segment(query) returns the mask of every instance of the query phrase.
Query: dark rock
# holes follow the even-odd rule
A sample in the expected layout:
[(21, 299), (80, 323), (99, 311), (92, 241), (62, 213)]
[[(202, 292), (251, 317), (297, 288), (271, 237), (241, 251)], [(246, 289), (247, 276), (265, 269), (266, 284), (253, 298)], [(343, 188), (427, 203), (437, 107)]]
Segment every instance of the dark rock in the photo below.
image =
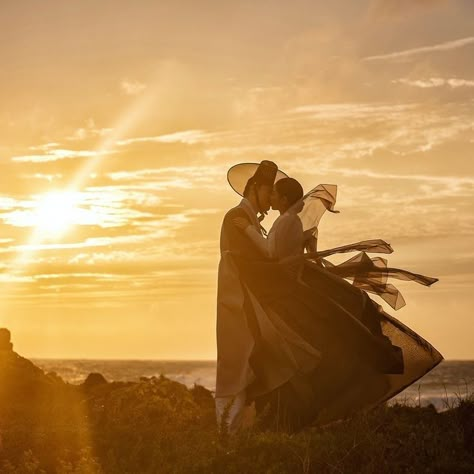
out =
[(90, 373), (87, 377), (83, 384), (86, 388), (104, 384), (107, 384), (107, 381), (102, 374), (98, 373)]
[(63, 379), (54, 371), (46, 373), (46, 377), (53, 382), (64, 383)]
[(214, 410), (214, 397), (211, 391), (200, 385), (195, 384), (194, 387), (189, 390), (191, 394), (194, 401), (202, 408), (206, 407), (206, 408), (210, 407)]
[(0, 351), (11, 351), (13, 350), (13, 346), (11, 342), (10, 343), (11, 338), (11, 334), (9, 330), (5, 328), (0, 328)]
[[(0, 328), (0, 379), (3, 385), (8, 386), (8, 391), (12, 393), (16, 391), (28, 393), (26, 387), (37, 384), (50, 383), (49, 379), (44, 374), (43, 370), (38, 367), (29, 360), (22, 357), (12, 350), (11, 335), (10, 331), (5, 328)], [(3, 389), (2, 396), (7, 392)]]

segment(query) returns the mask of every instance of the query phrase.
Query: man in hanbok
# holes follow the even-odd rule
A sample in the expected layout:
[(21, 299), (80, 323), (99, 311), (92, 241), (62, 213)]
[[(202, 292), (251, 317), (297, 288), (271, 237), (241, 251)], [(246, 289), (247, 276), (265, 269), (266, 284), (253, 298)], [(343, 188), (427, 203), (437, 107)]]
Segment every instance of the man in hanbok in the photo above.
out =
[(258, 233), (262, 232), (260, 221), (270, 208), (270, 198), (275, 180), (287, 176), (278, 169), (276, 164), (270, 161), (262, 161), (259, 165), (251, 163), (238, 165), (235, 170), (229, 170), (229, 182), (236, 192), (244, 196), (240, 203), (225, 215), (221, 230), (220, 245), (221, 257), (218, 274), (217, 317), (217, 366), (215, 399), (218, 423), (222, 422), (222, 417), (225, 412), (230, 431), (235, 431), (240, 427), (247, 402), (247, 389), (256, 378), (252, 365), (253, 352), (258, 324), (253, 320), (254, 316), (248, 310), (246, 291), (242, 283), (232, 257), (233, 253), (251, 259), (261, 258), (259, 252), (246, 234), (241, 231), (234, 223), (234, 219), (239, 217), (247, 219)]

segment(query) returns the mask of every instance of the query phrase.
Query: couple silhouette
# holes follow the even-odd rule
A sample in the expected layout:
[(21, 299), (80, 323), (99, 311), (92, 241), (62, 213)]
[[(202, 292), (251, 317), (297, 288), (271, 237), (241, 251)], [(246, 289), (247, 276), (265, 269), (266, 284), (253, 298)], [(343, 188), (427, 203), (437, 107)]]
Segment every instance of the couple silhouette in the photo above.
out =
[[(283, 172), (271, 160), (258, 163), (242, 163), (231, 167), (227, 176), (231, 188), (243, 197), (240, 203), (225, 214), (221, 229), (217, 303), (217, 364), (215, 397), (217, 422), (226, 424), (231, 433), (251, 423), (256, 414), (265, 427), (295, 431), (309, 425), (324, 424), (348, 417), (358, 411), (368, 409), (392, 397), (424, 375), (443, 359), (440, 353), (418, 334), (384, 311), (382, 307), (369, 297), (369, 293), (380, 296), (396, 310), (404, 305), (403, 297), (387, 278), (410, 280), (430, 287), (438, 279), (387, 266), (386, 260), (380, 257), (369, 257), (368, 253), (392, 253), (391, 245), (379, 239), (363, 241), (321, 251), (317, 247), (318, 224), (325, 211), (334, 212), (337, 190), (336, 185), (319, 185), (305, 194), (300, 183)], [(280, 214), (267, 234), (260, 223), (271, 207)], [(325, 258), (334, 254), (356, 251), (356, 255), (337, 266)]]

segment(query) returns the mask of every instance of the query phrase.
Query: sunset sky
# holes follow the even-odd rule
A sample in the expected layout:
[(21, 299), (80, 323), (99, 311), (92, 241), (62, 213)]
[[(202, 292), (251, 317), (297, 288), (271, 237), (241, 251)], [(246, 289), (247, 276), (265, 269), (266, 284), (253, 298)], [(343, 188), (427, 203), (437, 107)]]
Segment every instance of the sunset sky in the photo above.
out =
[(320, 249), (371, 238), (381, 238), (393, 244), (390, 265), (440, 278), (431, 288), (396, 281), (408, 305), (393, 315), (428, 339), (447, 358), (474, 359), (474, 2), (470, 0), (293, 0), (178, 0), (2, 0), (0, 4), (0, 254), (0, 326), (11, 330), (15, 350), (25, 357), (213, 359), (215, 355), (215, 307), (220, 224), (224, 213), (241, 199), (227, 185), (226, 172), (233, 163), (271, 159), (308, 190), (320, 183), (338, 184), (338, 213), (324, 216), (320, 229)]

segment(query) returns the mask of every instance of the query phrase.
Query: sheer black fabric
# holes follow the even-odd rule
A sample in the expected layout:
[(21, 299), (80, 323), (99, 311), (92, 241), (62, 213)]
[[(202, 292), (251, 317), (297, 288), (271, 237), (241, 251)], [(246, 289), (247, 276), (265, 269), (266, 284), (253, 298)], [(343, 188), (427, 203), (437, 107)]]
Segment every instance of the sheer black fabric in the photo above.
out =
[(352, 281), (354, 286), (371, 293), (379, 296), (397, 311), (406, 304), (401, 292), (392, 284), (387, 281), (389, 277), (407, 281), (412, 281), (428, 287), (439, 280), (436, 278), (414, 273), (407, 270), (390, 267), (387, 266), (387, 260), (380, 257), (370, 257), (364, 251), (338, 265), (335, 265), (326, 259), (322, 259), (321, 262), (328, 271), (341, 277)]
[[(302, 267), (297, 278), (292, 268), (294, 262), (276, 263), (261, 261), (250, 261), (236, 255), (235, 259), (241, 276), (247, 288), (258, 300), (263, 309), (269, 313), (276, 313), (288, 326), (321, 354), (314, 369), (296, 371), (291, 378), (275, 390), (268, 392), (259, 384), (267, 378), (266, 372), (272, 370), (272, 363), (268, 356), (269, 346), (263, 334), (252, 324), (256, 345), (251, 365), (258, 378), (248, 390), (248, 399), (255, 400), (258, 412), (266, 417), (267, 422), (293, 431), (309, 424), (322, 424), (346, 417), (358, 410), (369, 408), (392, 397), (436, 366), (442, 359), (442, 355), (420, 336), (386, 313), (365, 292), (319, 265), (301, 259)], [(282, 357), (277, 364), (286, 364)]]
[[(307, 235), (305, 258), (317, 262), (332, 273), (349, 280), (358, 288), (379, 296), (397, 311), (406, 304), (401, 292), (391, 283), (387, 282), (389, 277), (413, 282), (427, 286), (434, 284), (438, 279), (411, 272), (407, 270), (389, 267), (386, 260), (379, 257), (371, 258), (366, 253), (374, 253), (391, 254), (393, 250), (390, 244), (380, 239), (367, 240), (349, 244), (326, 250), (318, 251), (317, 246), (318, 224), (325, 211), (338, 212), (334, 210), (337, 194), (337, 185), (318, 185), (304, 196), (301, 200), (293, 206), (297, 209), (301, 209), (298, 214), (303, 224), (303, 229)], [(359, 254), (340, 264), (336, 265), (325, 258), (335, 254), (354, 252), (359, 250)]]

